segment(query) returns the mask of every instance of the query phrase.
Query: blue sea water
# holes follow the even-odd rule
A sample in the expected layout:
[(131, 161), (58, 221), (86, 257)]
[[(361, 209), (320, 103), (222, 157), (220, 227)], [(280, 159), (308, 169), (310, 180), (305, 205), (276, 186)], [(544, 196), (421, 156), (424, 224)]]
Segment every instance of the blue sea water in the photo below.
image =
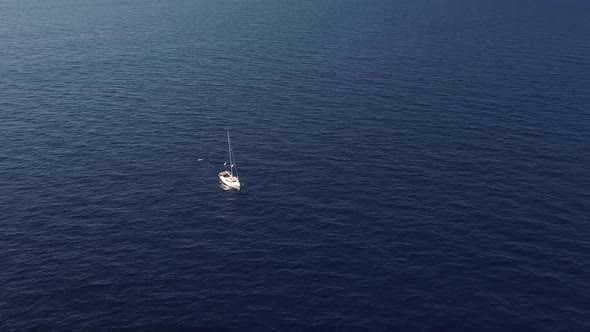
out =
[[(195, 329), (263, 330), (590, 331), (590, 2), (583, 0), (482, 0), (478, 1), (362, 0), (121, 0), (1, 0), (0, 5), (0, 330)], [(216, 178), (226, 159), (226, 129), (230, 129), (243, 187), (241, 193), (222, 191)]]

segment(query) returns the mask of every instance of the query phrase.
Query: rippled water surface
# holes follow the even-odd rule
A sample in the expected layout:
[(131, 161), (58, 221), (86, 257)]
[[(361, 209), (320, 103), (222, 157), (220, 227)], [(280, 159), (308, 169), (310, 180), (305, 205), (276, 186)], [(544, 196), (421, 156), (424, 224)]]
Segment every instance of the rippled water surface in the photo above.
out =
[[(277, 0), (113, 1), (95, 0), (1, 0), (0, 13), (0, 330), (50, 329), (65, 330), (125, 328), (140, 329), (172, 328), (393, 330), (430, 331), (489, 330), (590, 331), (590, 38), (590, 2), (583, 0), (551, 1)], [(226, 160), (225, 129), (230, 127), (243, 186), (239, 194), (220, 189), (217, 176)]]

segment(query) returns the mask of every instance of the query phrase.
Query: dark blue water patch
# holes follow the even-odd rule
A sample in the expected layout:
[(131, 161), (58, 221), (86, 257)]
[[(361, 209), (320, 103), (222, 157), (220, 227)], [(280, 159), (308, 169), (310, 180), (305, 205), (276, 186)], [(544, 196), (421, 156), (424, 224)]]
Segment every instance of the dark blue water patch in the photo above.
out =
[[(0, 7), (0, 265), (0, 327), (9, 330), (44, 329), (134, 329), (327, 330), (586, 330), (590, 325), (590, 294), (587, 290), (590, 184), (589, 81), (588, 4), (583, 1), (494, 1), (439, 3), (408, 1), (144, 1), (5, 2)], [(225, 129), (230, 129), (243, 187), (240, 193), (222, 191), (216, 178), (226, 159)]]

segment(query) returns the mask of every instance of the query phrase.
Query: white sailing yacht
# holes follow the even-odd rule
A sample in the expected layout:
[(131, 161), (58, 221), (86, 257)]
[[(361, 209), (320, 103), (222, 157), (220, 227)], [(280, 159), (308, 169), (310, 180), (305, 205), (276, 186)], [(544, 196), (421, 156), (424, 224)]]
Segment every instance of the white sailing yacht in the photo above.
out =
[(229, 134), (229, 130), (227, 131), (228, 145), (228, 149), (230, 161), (229, 165), (231, 170), (225, 170), (219, 173), (218, 176), (222, 183), (232, 189), (240, 190), (241, 185), (239, 179), (234, 155), (231, 147), (231, 143)]

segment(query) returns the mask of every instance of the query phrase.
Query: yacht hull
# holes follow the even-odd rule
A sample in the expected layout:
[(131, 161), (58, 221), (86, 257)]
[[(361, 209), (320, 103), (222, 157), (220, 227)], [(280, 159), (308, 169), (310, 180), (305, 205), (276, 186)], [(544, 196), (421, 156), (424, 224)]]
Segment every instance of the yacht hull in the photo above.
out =
[(231, 175), (229, 171), (223, 171), (218, 174), (219, 179), (222, 183), (229, 187), (233, 189), (240, 190), (241, 186), (241, 185), (238, 178)]

